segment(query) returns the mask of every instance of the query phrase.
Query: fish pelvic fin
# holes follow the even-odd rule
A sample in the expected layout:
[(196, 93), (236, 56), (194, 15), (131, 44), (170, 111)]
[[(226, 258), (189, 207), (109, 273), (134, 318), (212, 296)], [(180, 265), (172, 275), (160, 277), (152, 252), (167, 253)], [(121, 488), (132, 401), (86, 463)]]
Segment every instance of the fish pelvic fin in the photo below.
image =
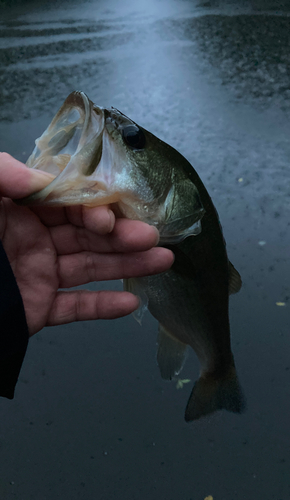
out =
[(224, 409), (236, 413), (242, 413), (246, 407), (245, 399), (240, 385), (238, 379), (236, 371), (234, 366), (231, 366), (228, 372), (221, 377), (216, 377), (212, 374), (206, 374), (202, 375), (195, 384), (191, 393), (185, 412), (185, 421), (187, 422), (195, 420), (219, 410)]
[(157, 343), (158, 343), (157, 360), (160, 371), (161, 377), (166, 380), (171, 380), (175, 376), (179, 374), (182, 369), (185, 359), (187, 345), (181, 342), (171, 335), (168, 331), (163, 325), (159, 324), (159, 329)]

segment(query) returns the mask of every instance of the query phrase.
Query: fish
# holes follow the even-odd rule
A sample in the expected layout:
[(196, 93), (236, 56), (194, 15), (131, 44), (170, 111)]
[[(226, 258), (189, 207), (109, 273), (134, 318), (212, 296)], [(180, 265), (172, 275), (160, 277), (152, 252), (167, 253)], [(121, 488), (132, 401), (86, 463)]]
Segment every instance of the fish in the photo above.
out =
[(68, 96), (48, 127), (35, 142), (35, 147), (27, 162), (28, 167), (45, 171), (55, 176), (52, 182), (42, 190), (18, 201), (21, 205), (62, 206), (81, 204), (91, 207), (107, 204), (117, 207), (122, 217), (143, 221), (158, 228), (160, 236), (159, 245), (171, 249), (175, 257), (172, 267), (167, 271), (157, 275), (124, 280), (124, 288), (140, 298), (140, 307), (133, 315), (140, 322), (147, 308), (159, 323), (157, 341), (157, 361), (162, 379), (169, 380), (176, 378), (183, 368), (189, 346), (193, 349), (200, 363), (200, 374), (192, 389), (185, 411), (185, 421), (190, 422), (223, 409), (236, 413), (242, 413), (246, 406), (244, 394), (239, 382), (231, 347), (229, 316), (229, 295), (239, 291), (242, 283), (240, 275), (228, 259), (225, 242), (218, 214), (202, 180), (187, 159), (176, 150), (133, 121), (115, 108), (105, 108), (94, 104), (83, 92), (75, 91)]

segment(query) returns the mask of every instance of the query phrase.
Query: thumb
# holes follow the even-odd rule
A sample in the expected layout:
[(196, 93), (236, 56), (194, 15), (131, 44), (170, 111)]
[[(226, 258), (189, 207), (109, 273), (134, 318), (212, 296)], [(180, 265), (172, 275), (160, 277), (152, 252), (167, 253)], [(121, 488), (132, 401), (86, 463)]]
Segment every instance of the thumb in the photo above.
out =
[(52, 175), (42, 171), (28, 168), (22, 163), (15, 159), (7, 153), (0, 153), (0, 196), (8, 197), (14, 199), (25, 197), (46, 187), (55, 177)]

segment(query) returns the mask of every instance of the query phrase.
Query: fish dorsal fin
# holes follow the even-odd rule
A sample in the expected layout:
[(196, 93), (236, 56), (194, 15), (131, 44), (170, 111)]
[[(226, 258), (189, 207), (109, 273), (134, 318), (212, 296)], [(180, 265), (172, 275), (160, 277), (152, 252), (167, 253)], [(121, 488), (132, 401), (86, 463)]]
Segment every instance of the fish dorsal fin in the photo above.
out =
[(185, 354), (187, 345), (181, 342), (172, 336), (166, 329), (163, 325), (159, 324), (158, 340), (157, 341), (158, 343), (157, 360), (160, 371), (161, 377), (167, 380), (171, 380), (174, 376), (179, 374), (183, 366), (185, 358)]
[(240, 275), (231, 262), (229, 260), (229, 295), (237, 293), (241, 289), (242, 283), (241, 277)]

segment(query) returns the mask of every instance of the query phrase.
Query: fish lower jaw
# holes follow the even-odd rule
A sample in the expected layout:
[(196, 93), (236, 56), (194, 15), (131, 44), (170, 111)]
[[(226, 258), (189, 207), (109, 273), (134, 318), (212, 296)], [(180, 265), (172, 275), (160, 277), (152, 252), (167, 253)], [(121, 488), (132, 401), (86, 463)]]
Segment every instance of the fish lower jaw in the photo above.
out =
[(93, 190), (87, 190), (80, 193), (67, 192), (67, 195), (60, 195), (58, 198), (57, 194), (52, 198), (46, 200), (45, 203), (56, 206), (71, 205), (82, 205), (87, 206), (92, 208), (94, 207), (113, 204), (118, 202), (121, 196), (117, 193), (112, 194), (103, 192), (104, 193), (97, 193)]

